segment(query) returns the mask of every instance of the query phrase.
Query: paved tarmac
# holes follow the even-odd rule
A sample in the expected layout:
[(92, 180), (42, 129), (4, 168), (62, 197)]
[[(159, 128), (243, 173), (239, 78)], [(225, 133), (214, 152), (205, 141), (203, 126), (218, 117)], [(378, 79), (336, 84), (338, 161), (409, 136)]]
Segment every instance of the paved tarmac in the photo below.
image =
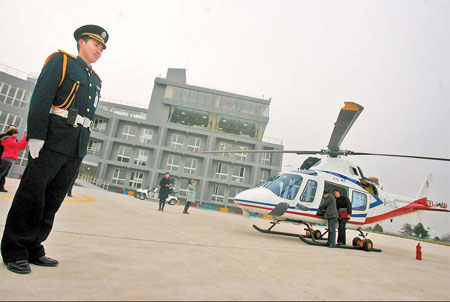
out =
[[(181, 206), (166, 206), (165, 212), (159, 212), (157, 203), (139, 200), (129, 196), (94, 189), (74, 186), (74, 198), (67, 198), (57, 215), (53, 230), (45, 244), (47, 256), (60, 260), (60, 266), (52, 268), (31, 265), (32, 271), (29, 275), (19, 275), (8, 271), (5, 266), (0, 264), (0, 300), (450, 300), (450, 247), (422, 242), (423, 261), (415, 260), (416, 241), (375, 234), (369, 235), (375, 246), (382, 249), (381, 253), (310, 246), (293, 237), (282, 237), (258, 233), (252, 227), (252, 223), (266, 229), (270, 221), (259, 218), (245, 218), (239, 215), (192, 208), (189, 215), (183, 215)], [(4, 224), (18, 180), (8, 179), (6, 187), (10, 192), (0, 194), (0, 231), (3, 232)], [(304, 228), (284, 223), (274, 230), (299, 233)], [(348, 231), (348, 242), (355, 236), (356, 232)]]

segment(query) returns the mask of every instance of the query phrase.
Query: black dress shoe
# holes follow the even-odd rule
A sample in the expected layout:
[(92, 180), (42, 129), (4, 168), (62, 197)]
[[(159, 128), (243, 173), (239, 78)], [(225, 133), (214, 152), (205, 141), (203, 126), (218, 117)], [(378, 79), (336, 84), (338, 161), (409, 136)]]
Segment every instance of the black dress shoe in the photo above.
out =
[(8, 192), (6, 189), (2, 188), (0, 188), (0, 192)]
[(13, 272), (20, 274), (27, 274), (31, 272), (30, 265), (29, 267), (29, 262), (26, 260), (20, 260), (13, 262), (9, 262), (5, 265), (7, 265), (7, 269)]
[(45, 256), (43, 256), (36, 259), (30, 260), (30, 263), (40, 266), (53, 267), (57, 266), (58, 265), (58, 261)]

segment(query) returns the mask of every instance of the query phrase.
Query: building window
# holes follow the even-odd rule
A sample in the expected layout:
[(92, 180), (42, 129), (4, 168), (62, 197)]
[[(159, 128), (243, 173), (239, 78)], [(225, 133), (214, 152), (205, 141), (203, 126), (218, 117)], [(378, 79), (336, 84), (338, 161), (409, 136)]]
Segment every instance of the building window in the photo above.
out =
[(132, 171), (131, 174), (129, 184), (130, 187), (135, 188), (141, 188), (143, 183), (144, 176), (144, 172), (134, 171)]
[(244, 182), (245, 169), (244, 167), (234, 166), (233, 168), (232, 181), (237, 182)]
[(17, 128), (21, 128), (20, 127), (22, 121), (22, 117), (9, 113), (4, 112), (0, 111), (0, 126), (1, 132), (5, 132), (9, 125), (13, 125)]
[(125, 146), (120, 146), (119, 149), (117, 159), (117, 161), (127, 163), (131, 162), (130, 161), (131, 151), (132, 153), (131, 147)]
[(90, 139), (87, 148), (87, 153), (91, 154), (96, 155), (100, 154), (102, 147), (103, 142), (99, 140), (91, 138)]
[(194, 175), (196, 174), (197, 165), (198, 161), (197, 159), (190, 158), (186, 158), (185, 161), (184, 169), (184, 173), (186, 173)]
[(186, 197), (187, 195), (188, 190), (187, 189), (188, 183), (188, 179), (180, 179), (179, 183), (178, 181), (179, 186), (178, 191), (178, 196), (182, 196)]
[(14, 163), (17, 165), (22, 166), (26, 166), (28, 161), (28, 150), (26, 149), (19, 151), (18, 160)]
[(218, 202), (223, 202), (224, 200), (225, 191), (225, 187), (220, 185), (217, 185), (217, 184), (213, 186), (213, 192), (211, 197), (213, 201)]
[(172, 107), (169, 119), (170, 122), (179, 124), (201, 128), (207, 128), (209, 121), (209, 113), (205, 111), (196, 110), (179, 107)]
[(254, 138), (258, 137), (257, 136), (257, 123), (253, 121), (243, 119), (235, 118), (228, 116), (220, 116), (218, 120), (219, 121), (218, 126), (218, 130), (222, 132), (227, 133), (243, 136)]
[(190, 151), (195, 152), (200, 150), (201, 143), (201, 139), (197, 137), (189, 137), (188, 142), (187, 149)]
[(265, 165), (270, 165), (271, 163), (271, 153), (262, 153), (262, 164)]
[(239, 193), (243, 191), (245, 189), (234, 187), (230, 187), (228, 202), (229, 203), (234, 203), (234, 197)]
[(149, 154), (149, 150), (143, 149), (138, 149), (138, 153), (136, 158), (134, 160), (134, 164), (142, 166), (146, 166)]
[(215, 176), (218, 179), (227, 179), (228, 177), (228, 164), (221, 163), (217, 163), (216, 171)]
[[(219, 146), (219, 150), (217, 151), (225, 151), (232, 150), (232, 145), (230, 143), (220, 142)], [(219, 156), (225, 158), (230, 158), (231, 156), (231, 154), (229, 153), (218, 153)]]
[[(248, 154), (249, 153), (245, 153), (243, 152), (241, 153), (235, 153), (235, 158), (238, 160), (243, 161), (247, 160)], [(246, 146), (238, 146), (237, 149), (240, 150), (248, 150), (248, 147)]]
[(28, 101), (29, 103), (30, 96), (30, 92), (21, 88), (13, 86), (9, 84), (2, 82), (0, 84), (0, 103), (4, 103), (9, 105), (23, 109), (26, 108)]
[(113, 172), (112, 181), (113, 184), (120, 185), (124, 185), (125, 181), (126, 171), (125, 169), (115, 168)]
[(259, 182), (264, 182), (268, 180), (269, 176), (269, 171), (265, 170), (261, 170), (260, 173), (260, 177), (258, 181)]
[(184, 141), (185, 137), (182, 135), (175, 133), (173, 133), (171, 138), (171, 142), (170, 146), (174, 148), (175, 149), (183, 149)]
[(105, 132), (107, 127), (108, 121), (109, 120), (105, 120), (107, 119), (97, 117), (97, 118), (94, 119), (94, 122), (93, 131), (96, 131), (101, 133)]
[(169, 85), (167, 85), (166, 88), (164, 96), (164, 98), (168, 99), (172, 99), (174, 95), (174, 87)]
[(123, 138), (128, 141), (131, 141), (135, 139), (136, 133), (136, 127), (129, 124), (126, 124), (124, 127), (122, 135), (122, 139)]
[(153, 129), (146, 128), (142, 128), (140, 134), (139, 139), (139, 143), (145, 143), (143, 144), (151, 143), (153, 135)]
[(179, 169), (180, 160), (179, 156), (171, 155), (169, 155), (167, 161), (167, 169), (171, 171), (177, 172)]

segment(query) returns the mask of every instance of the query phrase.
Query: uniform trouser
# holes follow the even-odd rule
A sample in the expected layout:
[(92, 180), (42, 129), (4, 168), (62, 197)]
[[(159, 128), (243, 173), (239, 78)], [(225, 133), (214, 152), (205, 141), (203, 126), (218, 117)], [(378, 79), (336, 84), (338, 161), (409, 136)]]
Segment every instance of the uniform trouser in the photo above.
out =
[(346, 224), (349, 219), (345, 219), (347, 218), (343, 219), (339, 219), (338, 234), (338, 238), (337, 243), (340, 244), (346, 244)]
[(42, 149), (38, 158), (33, 159), (29, 156), (28, 164), (24, 172), (18, 189), (17, 190), (7, 217), (5, 228), (1, 244), (1, 251), (4, 263), (22, 260), (29, 260), (38, 258), (45, 255), (45, 250), (41, 243), (46, 240), (52, 228), (55, 215), (65, 197), (70, 184), (81, 163), (81, 158), (73, 157), (60, 153)]
[(336, 244), (336, 232), (337, 218), (328, 218), (328, 240), (327, 244), (334, 247)]
[(185, 205), (184, 210), (184, 211), (182, 212), (187, 213), (188, 210), (190, 206), (191, 202), (189, 201), (187, 201)]

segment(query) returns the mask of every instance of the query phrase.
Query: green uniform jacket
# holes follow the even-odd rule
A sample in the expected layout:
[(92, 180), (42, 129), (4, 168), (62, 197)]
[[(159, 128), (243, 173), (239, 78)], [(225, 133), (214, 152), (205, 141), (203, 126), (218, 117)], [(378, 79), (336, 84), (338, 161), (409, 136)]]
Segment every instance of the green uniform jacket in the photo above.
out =
[[(100, 97), (101, 85), (101, 81), (97, 74), (81, 58), (60, 51), (51, 56), (39, 75), (30, 103), (27, 125), (27, 135), (28, 139), (39, 139), (45, 141), (43, 148), (49, 150), (59, 152), (71, 156), (83, 158), (86, 154), (87, 147), (90, 136), (90, 129), (81, 126), (75, 127), (66, 123), (66, 119), (60, 116), (50, 113), (51, 105), (58, 106), (71, 103), (70, 108), (77, 108), (80, 116), (93, 120)], [(65, 74), (63, 69), (65, 55), (67, 59)]]

